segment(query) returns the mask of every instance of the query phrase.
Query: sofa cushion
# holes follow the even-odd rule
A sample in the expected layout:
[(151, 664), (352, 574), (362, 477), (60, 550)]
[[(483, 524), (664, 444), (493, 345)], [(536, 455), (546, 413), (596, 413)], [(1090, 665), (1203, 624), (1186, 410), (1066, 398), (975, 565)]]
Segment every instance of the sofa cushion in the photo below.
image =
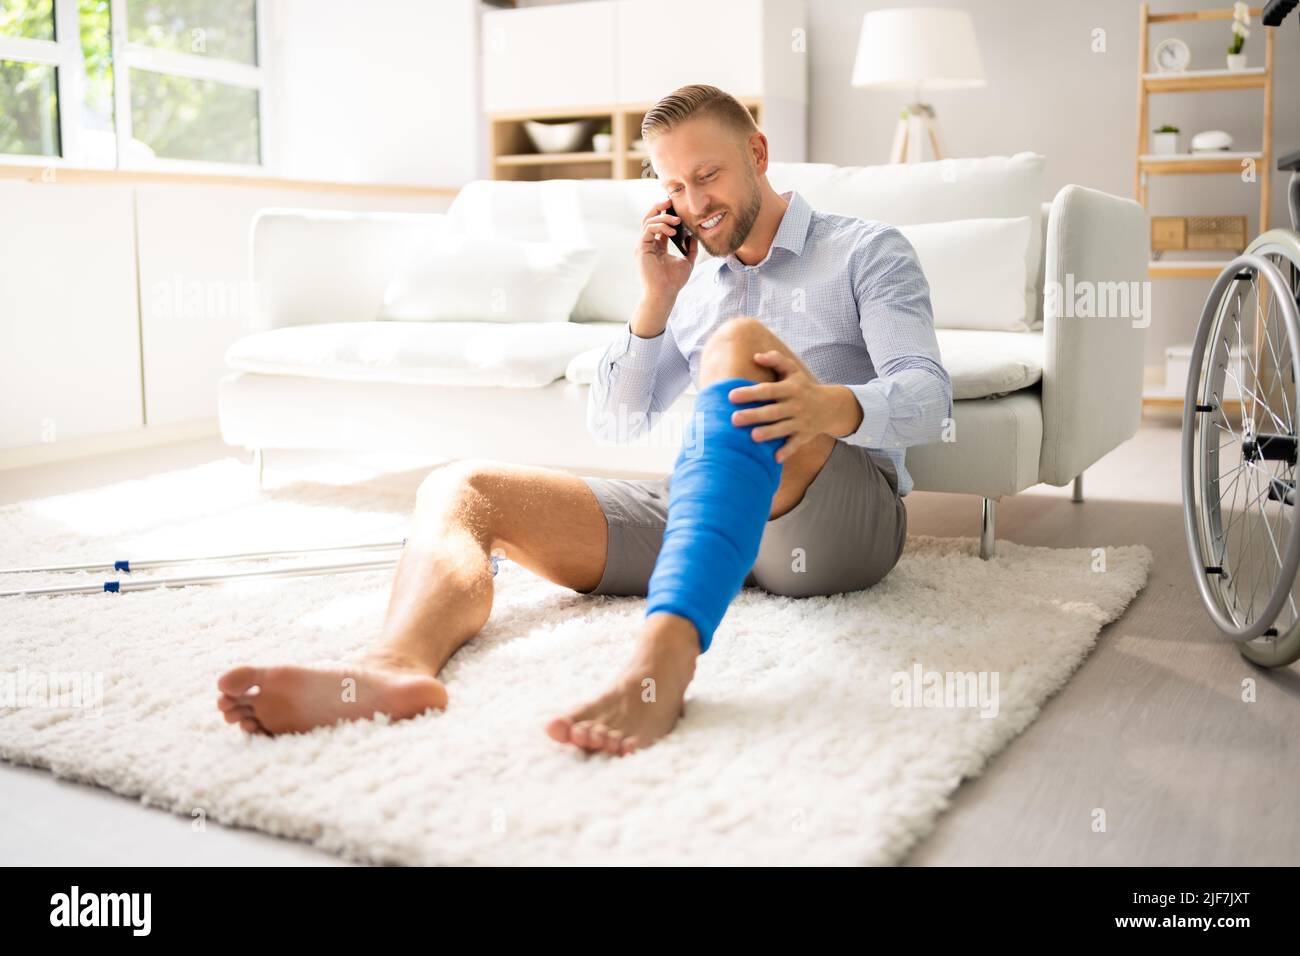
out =
[[(1030, 387), (1041, 379), (1044, 360), (1044, 340), (1041, 332), (1013, 332), (953, 329), (938, 329), (936, 333), (943, 363), (952, 380), (954, 400), (974, 399), (1000, 395)], [(592, 384), (597, 364), (607, 347), (607, 343), (579, 353), (568, 364), (564, 375), (569, 381), (580, 384)], [(692, 385), (687, 391), (695, 391)]]
[(795, 188), (818, 210), (885, 222), (897, 226), (964, 219), (1029, 217), (1030, 239), (1025, 248), (1026, 316), (1037, 316), (1039, 294), (1036, 290), (1043, 250), (1041, 240), (1042, 202), (1046, 191), (1044, 157), (1027, 151), (1008, 157), (961, 158), (914, 164), (894, 164), (864, 167), (844, 167), (827, 164), (772, 163), (768, 173), (769, 182), (780, 192)]
[(973, 219), (901, 226), (897, 227), (916, 252), (929, 286), (935, 327), (1011, 331), (1028, 331), (1033, 320), (1032, 313), (1027, 316), (1025, 294), (1025, 250), (1030, 234), (1029, 217), (998, 219)]
[(1018, 391), (1033, 386), (1041, 380), (1045, 361), (1045, 344), (1042, 332), (1015, 332), (959, 329), (937, 329), (936, 333), (942, 362), (952, 381), (954, 400), (985, 398)]
[(493, 322), (567, 322), (591, 274), (596, 258), (596, 249), (551, 242), (527, 242), (498, 237), (467, 236), (449, 228), (429, 237), (415, 247), (387, 285), (379, 318), (410, 321)]
[(538, 388), (563, 377), (571, 357), (609, 341), (622, 324), (554, 322), (543, 323), (401, 322), (378, 321), (294, 326), (251, 334), (232, 344), (225, 355), (228, 367), (241, 371), (342, 380), (441, 385), (460, 385)]

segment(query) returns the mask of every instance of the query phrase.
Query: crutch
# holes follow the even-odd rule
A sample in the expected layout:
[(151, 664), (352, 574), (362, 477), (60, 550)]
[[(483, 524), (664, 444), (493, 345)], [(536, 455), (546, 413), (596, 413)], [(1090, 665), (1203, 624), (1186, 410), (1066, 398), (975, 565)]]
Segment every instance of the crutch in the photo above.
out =
[[(95, 584), (29, 588), (0, 591), (0, 598), (24, 596), (102, 593), (111, 593), (216, 584), (233, 580), (263, 578), (272, 579), (354, 572), (394, 567), (400, 559), (396, 556), (317, 565), (294, 565), (278, 568), (223, 572), (205, 575), (161, 578), (137, 581), (107, 581)], [(32, 571), (119, 570), (130, 573), (132, 569), (171, 566), (178, 564), (226, 560), (244, 560), (336, 551), (391, 549), (404, 546), (405, 539), (398, 542), (246, 553), (233, 555), (114, 562), (111, 566), (103, 563), (30, 569), (2, 570), (0, 574)], [(490, 559), (493, 577), (497, 575), (504, 558), (491, 554)]]
[(111, 572), (118, 571), (129, 573), (134, 571), (197, 563), (271, 559), (326, 552), (394, 550), (405, 546), (405, 538), (397, 541), (391, 541), (270, 551), (234, 553), (218, 555), (136, 560), (123, 559), (119, 560), (86, 564), (0, 569), (0, 574), (53, 573), (103, 570)]

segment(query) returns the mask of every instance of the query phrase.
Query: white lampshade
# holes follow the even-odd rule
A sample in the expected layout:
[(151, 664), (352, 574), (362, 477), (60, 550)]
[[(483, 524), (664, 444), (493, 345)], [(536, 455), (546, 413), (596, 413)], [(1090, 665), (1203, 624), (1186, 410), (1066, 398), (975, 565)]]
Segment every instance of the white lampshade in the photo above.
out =
[(967, 11), (948, 8), (909, 8), (874, 11), (864, 15), (852, 80), (852, 86), (882, 89), (935, 90), (979, 87), (985, 85), (984, 73), (972, 21)]

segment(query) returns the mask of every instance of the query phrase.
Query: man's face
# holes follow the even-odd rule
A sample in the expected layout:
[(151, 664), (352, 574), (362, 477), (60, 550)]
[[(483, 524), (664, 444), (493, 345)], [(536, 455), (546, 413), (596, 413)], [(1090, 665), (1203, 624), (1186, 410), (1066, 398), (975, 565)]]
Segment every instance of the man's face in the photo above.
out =
[(652, 138), (648, 148), (652, 165), (665, 188), (676, 212), (710, 255), (721, 257), (735, 252), (743, 244), (755, 222), (761, 207), (761, 194), (752, 156), (743, 137), (711, 118), (703, 117), (685, 121), (668, 132)]

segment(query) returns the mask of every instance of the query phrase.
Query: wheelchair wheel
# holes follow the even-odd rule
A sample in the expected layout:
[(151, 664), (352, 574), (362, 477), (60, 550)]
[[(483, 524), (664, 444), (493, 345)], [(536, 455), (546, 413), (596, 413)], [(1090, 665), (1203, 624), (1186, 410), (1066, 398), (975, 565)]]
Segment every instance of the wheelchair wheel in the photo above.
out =
[(1300, 593), (1296, 579), (1300, 564), (1300, 508), (1296, 484), (1297, 438), (1300, 419), (1296, 384), (1300, 377), (1300, 236), (1284, 229), (1261, 234), (1215, 281), (1203, 311), (1192, 350), (1182, 432), (1182, 479), (1185, 528), (1193, 571), (1208, 611), (1223, 634), (1240, 643), (1243, 656), (1262, 666), (1284, 666), (1300, 658)]

